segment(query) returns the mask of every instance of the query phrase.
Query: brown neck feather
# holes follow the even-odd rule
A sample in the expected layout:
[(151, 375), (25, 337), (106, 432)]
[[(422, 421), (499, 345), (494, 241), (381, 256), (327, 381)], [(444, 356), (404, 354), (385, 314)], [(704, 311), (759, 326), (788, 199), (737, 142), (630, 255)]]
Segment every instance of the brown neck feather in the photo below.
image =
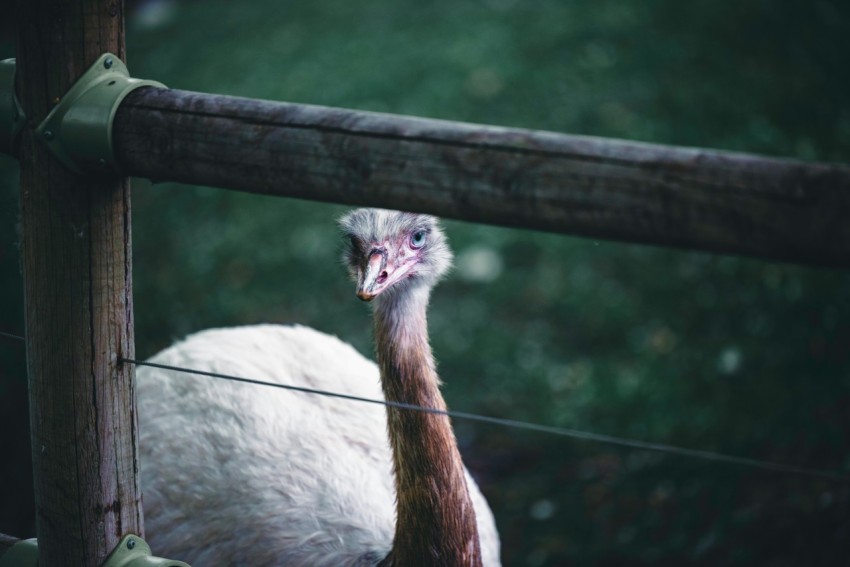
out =
[[(388, 408), (388, 426), (394, 464), (397, 495), (397, 520), (393, 548), (381, 566), (481, 566), (481, 556), (475, 514), (468, 492), (462, 462), (448, 416)], [(428, 299), (428, 291), (414, 289), (385, 299), (375, 306), (376, 345), (383, 389), (387, 400), (445, 410), (427, 332), (426, 311)]]

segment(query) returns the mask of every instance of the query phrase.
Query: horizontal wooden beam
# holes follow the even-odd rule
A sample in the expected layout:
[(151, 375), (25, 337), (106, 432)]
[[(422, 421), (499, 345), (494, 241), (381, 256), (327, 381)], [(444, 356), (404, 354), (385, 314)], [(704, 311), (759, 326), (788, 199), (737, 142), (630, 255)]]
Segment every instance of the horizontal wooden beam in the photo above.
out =
[(117, 159), (130, 175), (304, 199), (425, 212), (454, 219), (632, 242), (751, 256), (806, 264), (850, 267), (850, 167), (770, 158), (738, 153), (696, 149), (462, 123), (178, 91), (145, 88), (130, 94), (118, 110), (113, 131)]

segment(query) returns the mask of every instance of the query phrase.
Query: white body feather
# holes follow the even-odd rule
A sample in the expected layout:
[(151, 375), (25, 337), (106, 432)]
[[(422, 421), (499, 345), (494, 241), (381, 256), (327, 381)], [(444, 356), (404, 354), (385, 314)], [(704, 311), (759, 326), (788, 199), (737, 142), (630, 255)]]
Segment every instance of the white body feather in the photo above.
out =
[[(142, 479), (146, 537), (156, 555), (184, 560), (196, 567), (221, 565), (339, 567), (349, 565), (374, 565), (390, 552), (395, 526), (395, 497), (385, 409), (380, 406), (139, 366), (137, 376)], [(383, 400), (377, 366), (341, 340), (305, 327), (262, 325), (200, 332), (156, 355), (153, 362), (343, 393)], [(499, 541), (493, 517), (480, 491), (467, 473), (468, 488), (476, 510), (484, 566), (499, 566)]]

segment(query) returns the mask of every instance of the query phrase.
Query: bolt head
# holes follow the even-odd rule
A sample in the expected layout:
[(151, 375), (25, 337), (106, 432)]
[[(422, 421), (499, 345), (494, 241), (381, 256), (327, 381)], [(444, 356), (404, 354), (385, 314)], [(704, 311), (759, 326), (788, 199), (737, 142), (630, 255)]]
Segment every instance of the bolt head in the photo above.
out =
[(45, 139), (49, 141), (52, 140), (53, 140), (54, 136), (53, 132), (50, 130), (46, 130), (43, 135)]
[(112, 58), (110, 57), (106, 59), (105, 59), (103, 64), (106, 69), (110, 69), (113, 65), (114, 62)]
[(135, 548), (136, 544), (136, 543), (135, 539), (130, 538), (126, 543), (127, 548), (131, 550)]

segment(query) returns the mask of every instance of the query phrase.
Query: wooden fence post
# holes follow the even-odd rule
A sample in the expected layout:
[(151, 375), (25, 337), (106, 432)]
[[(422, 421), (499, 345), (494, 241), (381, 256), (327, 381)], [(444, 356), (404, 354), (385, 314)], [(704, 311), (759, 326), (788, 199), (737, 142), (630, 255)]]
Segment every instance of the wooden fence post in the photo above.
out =
[(28, 121), (22, 136), (20, 152), (22, 237), (21, 252), (25, 295), (27, 354), (39, 565), (99, 566), (125, 533), (142, 535), (133, 366), (120, 364), (121, 357), (134, 357), (131, 281), (130, 212), (129, 181), (125, 178), (100, 179), (82, 178), (63, 168), (34, 136), (33, 130), (76, 80), (106, 50), (124, 58), (123, 3), (119, 0), (18, 0), (17, 91)]

